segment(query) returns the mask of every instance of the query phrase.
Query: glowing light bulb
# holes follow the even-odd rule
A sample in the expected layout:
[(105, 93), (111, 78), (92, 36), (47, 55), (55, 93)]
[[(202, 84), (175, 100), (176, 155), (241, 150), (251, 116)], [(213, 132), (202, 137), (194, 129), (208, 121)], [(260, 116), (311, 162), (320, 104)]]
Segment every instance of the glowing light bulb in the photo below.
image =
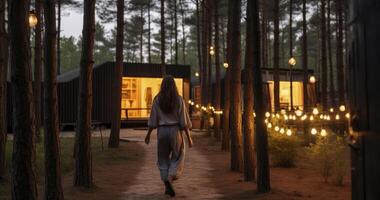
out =
[(344, 105), (341, 105), (339, 108), (340, 111), (343, 112), (347, 109), (346, 108)]
[(198, 77), (199, 77), (199, 72), (195, 72), (195, 76)]
[(346, 113), (345, 116), (347, 119), (350, 119), (350, 113)]
[(188, 103), (191, 104), (193, 102), (190, 100), (188, 100)]
[(280, 119), (280, 115), (278, 114), (276, 114), (276, 118), (279, 119)]
[(310, 76), (309, 78), (309, 82), (312, 84), (314, 84), (316, 81), (316, 77), (314, 76)]
[(271, 116), (269, 112), (266, 112), (265, 115), (265, 117), (269, 118)]
[(268, 119), (266, 119), (264, 121), (266, 125), (268, 123)]
[(277, 132), (281, 129), (277, 126), (275, 126), (274, 130)]
[(330, 112), (334, 112), (334, 108), (330, 108)]
[(339, 114), (338, 113), (335, 117), (336, 120), (339, 120), (340, 118)]
[(223, 62), (223, 67), (227, 69), (229, 66), (229, 65), (226, 61), (224, 64)]
[(256, 113), (254, 111), (253, 116), (256, 117)]
[(327, 136), (327, 131), (324, 129), (322, 129), (321, 132), (321, 136), (323, 137)]
[(199, 108), (200, 107), (199, 104), (196, 104), (196, 108)]
[(313, 121), (314, 119), (314, 117), (312, 116), (310, 116), (310, 121)]
[(317, 133), (317, 129), (316, 128), (312, 128), (311, 130), (311, 134), (314, 135), (318, 134)]
[(291, 57), (288, 62), (290, 64), (288, 65), (295, 66), (296, 64), (297, 63), (295, 58), (293, 57)]
[(284, 134), (285, 132), (284, 128), (281, 128), (280, 131), (281, 134)]
[(318, 109), (316, 108), (314, 108), (312, 112), (314, 115), (318, 115), (319, 113)]
[(321, 114), (320, 117), (320, 119), (324, 119), (324, 115)]
[(270, 123), (268, 123), (267, 126), (270, 130), (272, 128), (272, 124)]
[(36, 14), (35, 11), (30, 11), (29, 14), (28, 18), (29, 26), (30, 28), (34, 28), (38, 23), (38, 19)]
[(283, 115), (286, 115), (286, 110), (285, 109), (281, 109), (280, 113)]
[(287, 121), (288, 120), (288, 116), (286, 115), (284, 115), (284, 119)]
[(291, 129), (288, 129), (286, 132), (287, 135), (290, 136), (292, 135), (292, 133)]
[(300, 117), (303, 113), (302, 111), (298, 109), (298, 110), (295, 111), (296, 116)]

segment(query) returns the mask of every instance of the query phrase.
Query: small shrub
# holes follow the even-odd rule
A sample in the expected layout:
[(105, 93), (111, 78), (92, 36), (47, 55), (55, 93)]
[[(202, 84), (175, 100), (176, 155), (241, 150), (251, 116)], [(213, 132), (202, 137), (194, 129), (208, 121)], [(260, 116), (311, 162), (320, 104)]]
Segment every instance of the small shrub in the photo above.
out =
[(329, 179), (332, 178), (333, 183), (337, 185), (343, 185), (343, 181), (347, 171), (348, 165), (347, 151), (346, 144), (343, 138), (338, 136), (333, 135), (329, 134), (331, 135), (327, 137), (318, 137), (315, 144), (311, 144), (308, 148), (308, 154), (311, 159), (313, 166), (316, 166), (322, 177), (325, 182), (328, 182)]
[(300, 141), (298, 137), (293, 135), (294, 136), (288, 136), (284, 134), (276, 133), (272, 133), (269, 137), (269, 150), (271, 161), (272, 166), (279, 167), (294, 167), (296, 163), (297, 155), (298, 150), (300, 146)]

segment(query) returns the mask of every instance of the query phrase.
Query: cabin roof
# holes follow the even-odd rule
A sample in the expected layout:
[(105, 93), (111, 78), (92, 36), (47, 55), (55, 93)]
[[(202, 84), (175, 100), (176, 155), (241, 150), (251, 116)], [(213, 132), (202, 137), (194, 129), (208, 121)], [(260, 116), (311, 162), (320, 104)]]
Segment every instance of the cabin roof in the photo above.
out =
[[(128, 63), (124, 62), (123, 71), (123, 76), (138, 77), (161, 77), (161, 64), (153, 63)], [(171, 75), (177, 78), (190, 78), (190, 65), (178, 65), (166, 64), (166, 70), (167, 74)], [(58, 76), (57, 79), (58, 82), (68, 82), (73, 80), (79, 78), (80, 70), (77, 68), (70, 71), (64, 73)], [(112, 73), (112, 69), (115, 65), (115, 62), (106, 62), (98, 65), (94, 65), (93, 69), (94, 73), (97, 69), (107, 68), (110, 70), (106, 70), (106, 74), (108, 72)]]

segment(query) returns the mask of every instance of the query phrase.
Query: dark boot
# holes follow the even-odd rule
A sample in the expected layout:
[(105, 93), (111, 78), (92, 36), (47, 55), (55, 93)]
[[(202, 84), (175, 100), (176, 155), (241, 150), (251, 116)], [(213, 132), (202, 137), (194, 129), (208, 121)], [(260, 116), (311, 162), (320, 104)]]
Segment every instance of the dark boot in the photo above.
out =
[(171, 195), (169, 196), (173, 197), (175, 196), (175, 192), (173, 188), (171, 183), (168, 181), (164, 181), (165, 187), (165, 194), (167, 195)]

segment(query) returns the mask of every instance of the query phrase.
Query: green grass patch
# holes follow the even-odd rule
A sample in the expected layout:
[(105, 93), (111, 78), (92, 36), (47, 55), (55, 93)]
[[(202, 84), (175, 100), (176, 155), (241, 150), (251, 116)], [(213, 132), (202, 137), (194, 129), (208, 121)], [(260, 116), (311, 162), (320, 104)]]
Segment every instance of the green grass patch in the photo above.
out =
[[(128, 160), (138, 159), (138, 155), (134, 155), (126, 154), (127, 150), (127, 145), (121, 143), (119, 148), (114, 148), (112, 149), (108, 148), (108, 138), (104, 138), (104, 149), (102, 149), (102, 142), (100, 138), (92, 138), (91, 142), (93, 165), (98, 165), (100, 164), (105, 165), (122, 163)], [(63, 176), (71, 173), (74, 171), (74, 167), (75, 162), (74, 157), (74, 148), (75, 138), (60, 138), (61, 168), (61, 172)], [(6, 168), (7, 172), (6, 176), (4, 180), (0, 180), (0, 200), (9, 199), (10, 195), (10, 174), (12, 158), (13, 141), (9, 140), (8, 139), (6, 149)], [(35, 164), (36, 170), (36, 174), (38, 178), (38, 184), (42, 185), (44, 181), (44, 144), (42, 138), (41, 141), (36, 144), (36, 160)]]

